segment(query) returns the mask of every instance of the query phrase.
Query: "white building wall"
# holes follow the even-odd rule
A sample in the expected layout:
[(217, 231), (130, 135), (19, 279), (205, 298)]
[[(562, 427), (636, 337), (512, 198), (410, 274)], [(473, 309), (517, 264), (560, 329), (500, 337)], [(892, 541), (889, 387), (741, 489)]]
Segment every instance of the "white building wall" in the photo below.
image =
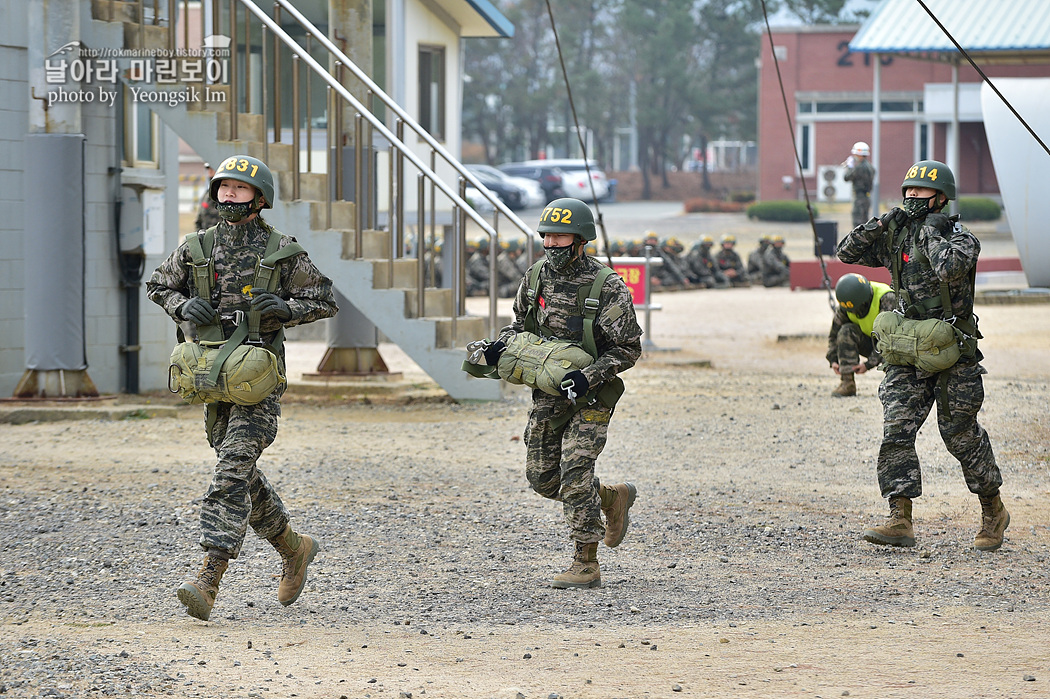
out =
[(24, 262), (23, 242), (24, 216), (22, 196), (23, 138), (27, 129), (29, 94), (27, 60), (27, 3), (7, 2), (5, 6), (4, 21), (0, 23), (0, 183), (0, 209), (4, 212), (0, 219), (0, 397), (10, 397), (24, 371)]

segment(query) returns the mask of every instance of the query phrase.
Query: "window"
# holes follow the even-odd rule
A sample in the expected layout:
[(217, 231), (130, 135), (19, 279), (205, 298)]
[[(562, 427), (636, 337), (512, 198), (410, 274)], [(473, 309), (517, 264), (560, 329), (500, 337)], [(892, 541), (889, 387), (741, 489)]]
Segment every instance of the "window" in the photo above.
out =
[(419, 50), (419, 122), (431, 135), (440, 140), (444, 140), (445, 124), (445, 48), (438, 46), (421, 46)]
[(126, 165), (133, 168), (159, 168), (158, 139), (158, 118), (147, 106), (134, 100), (129, 92), (125, 92), (124, 133), (124, 160)]
[(799, 124), (798, 128), (799, 132), (798, 144), (799, 152), (799, 157), (801, 161), (803, 175), (812, 174), (813, 168), (812, 164), (813, 160), (813, 151), (812, 124)]

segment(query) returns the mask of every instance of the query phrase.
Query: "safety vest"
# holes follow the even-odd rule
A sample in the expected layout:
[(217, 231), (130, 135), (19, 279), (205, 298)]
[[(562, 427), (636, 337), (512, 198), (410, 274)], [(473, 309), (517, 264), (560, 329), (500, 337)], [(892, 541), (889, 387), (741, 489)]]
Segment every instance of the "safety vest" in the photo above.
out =
[(845, 312), (850, 321), (859, 326), (866, 337), (870, 337), (875, 319), (880, 311), (880, 301), (881, 297), (891, 290), (890, 286), (879, 282), (870, 282), (873, 292), (873, 296), (867, 313), (864, 317), (860, 317), (849, 311)]

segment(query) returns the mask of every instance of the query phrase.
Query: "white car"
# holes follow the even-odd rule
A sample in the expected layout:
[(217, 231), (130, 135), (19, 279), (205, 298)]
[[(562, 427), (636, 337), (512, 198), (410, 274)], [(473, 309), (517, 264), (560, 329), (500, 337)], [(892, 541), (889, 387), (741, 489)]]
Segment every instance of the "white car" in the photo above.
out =
[[(566, 196), (590, 202), (596, 200), (600, 201), (606, 199), (609, 194), (609, 185), (606, 175), (599, 167), (596, 160), (572, 159), (545, 159), (547, 160), (526, 161), (526, 164), (536, 165), (543, 164), (559, 168), (563, 173), (563, 188)], [(593, 191), (587, 179), (588, 172), (586, 168), (590, 165), (590, 177), (593, 184)]]

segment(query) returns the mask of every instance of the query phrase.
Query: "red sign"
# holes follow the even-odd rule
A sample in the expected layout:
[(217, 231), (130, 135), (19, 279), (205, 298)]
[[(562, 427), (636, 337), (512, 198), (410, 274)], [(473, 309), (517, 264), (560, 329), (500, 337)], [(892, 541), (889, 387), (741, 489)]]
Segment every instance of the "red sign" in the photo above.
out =
[(644, 261), (638, 262), (621, 262), (614, 260), (613, 269), (623, 280), (632, 293), (632, 298), (633, 304), (637, 306), (644, 305), (646, 301), (646, 282), (645, 265)]

